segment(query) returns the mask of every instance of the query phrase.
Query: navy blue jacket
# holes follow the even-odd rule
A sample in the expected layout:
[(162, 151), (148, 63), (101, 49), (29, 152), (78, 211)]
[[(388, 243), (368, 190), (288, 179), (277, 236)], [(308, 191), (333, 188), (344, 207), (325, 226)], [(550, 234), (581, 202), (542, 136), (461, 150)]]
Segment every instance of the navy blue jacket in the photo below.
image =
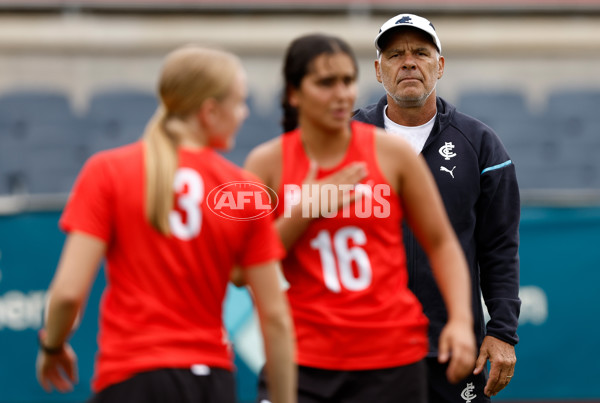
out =
[[(425, 159), (436, 181), (450, 220), (464, 251), (470, 270), (472, 286), (472, 301), (476, 339), (479, 347), (486, 333), (513, 345), (518, 342), (517, 328), (520, 309), (519, 288), (519, 259), (518, 255), (520, 208), (520, 195), (514, 166), (501, 142), (492, 129), (475, 119), (457, 111), (455, 107), (438, 97), (436, 121), (421, 153)], [(424, 312), (430, 321), (430, 356), (436, 356), (439, 335), (448, 318), (445, 305), (436, 284), (426, 255), (407, 226), (405, 224), (404, 232), (410, 288), (422, 303)], [(384, 127), (383, 111), (388, 102), (384, 95), (379, 102), (356, 111), (354, 116), (356, 120)], [(482, 294), (491, 319), (485, 325), (481, 299)]]

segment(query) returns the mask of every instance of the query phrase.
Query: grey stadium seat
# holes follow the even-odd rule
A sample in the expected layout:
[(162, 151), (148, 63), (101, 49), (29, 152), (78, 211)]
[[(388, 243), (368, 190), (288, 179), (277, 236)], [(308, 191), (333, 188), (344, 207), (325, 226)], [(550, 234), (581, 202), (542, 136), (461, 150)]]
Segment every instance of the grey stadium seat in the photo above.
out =
[(92, 96), (87, 113), (84, 119), (86, 143), (89, 155), (101, 150), (112, 148), (136, 141), (141, 137), (148, 122), (155, 112), (158, 105), (158, 98), (152, 93), (136, 90), (110, 90), (96, 93)]
[(22, 90), (0, 96), (0, 154), (3, 188), (6, 193), (24, 192), (37, 193), (68, 192), (83, 161), (84, 156), (77, 118), (72, 112), (69, 100), (65, 94), (51, 91), (40, 91)]

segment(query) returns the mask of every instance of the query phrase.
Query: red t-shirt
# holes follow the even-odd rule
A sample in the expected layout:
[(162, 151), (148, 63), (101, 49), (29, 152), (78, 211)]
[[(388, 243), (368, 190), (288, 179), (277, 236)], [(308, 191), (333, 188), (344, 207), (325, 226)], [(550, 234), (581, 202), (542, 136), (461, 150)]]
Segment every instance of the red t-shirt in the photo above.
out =
[[(352, 121), (352, 138), (343, 161), (333, 169), (319, 170), (317, 178), (322, 178), (355, 161), (365, 161), (369, 173), (361, 185), (370, 195), (352, 203), (345, 211), (340, 211), (335, 217), (314, 219), (306, 231), (290, 249), (283, 262), (284, 274), (290, 285), (288, 292), (297, 335), (298, 365), (337, 370), (358, 370), (384, 368), (410, 364), (423, 358), (428, 350), (427, 329), (428, 322), (417, 299), (407, 287), (407, 273), (400, 225), (403, 215), (400, 199), (393, 191), (381, 172), (376, 159), (374, 140), (374, 126)], [(276, 212), (279, 216), (286, 213), (286, 206), (295, 201), (293, 186), (301, 186), (310, 167), (302, 144), (299, 129), (282, 135), (283, 167), (282, 182), (279, 189), (280, 203)]]
[[(179, 149), (179, 166), (175, 178), (175, 207), (170, 216), (171, 237), (163, 236), (150, 225), (145, 216), (145, 192), (144, 147), (142, 141), (122, 147), (98, 153), (87, 162), (77, 180), (60, 221), (62, 230), (83, 232), (99, 238), (107, 243), (106, 262), (107, 285), (101, 300), (99, 342), (93, 389), (98, 391), (142, 371), (165, 367), (186, 368), (196, 363), (232, 369), (232, 356), (222, 320), (222, 307), (231, 268), (236, 264), (246, 267), (282, 258), (284, 252), (270, 217), (254, 220), (243, 220), (256, 215), (251, 206), (244, 209), (233, 209), (238, 219), (223, 218), (207, 207), (212, 190), (225, 183), (250, 181), (251, 177), (210, 149), (195, 151)], [(237, 186), (229, 186), (232, 197), (224, 200), (236, 200)]]

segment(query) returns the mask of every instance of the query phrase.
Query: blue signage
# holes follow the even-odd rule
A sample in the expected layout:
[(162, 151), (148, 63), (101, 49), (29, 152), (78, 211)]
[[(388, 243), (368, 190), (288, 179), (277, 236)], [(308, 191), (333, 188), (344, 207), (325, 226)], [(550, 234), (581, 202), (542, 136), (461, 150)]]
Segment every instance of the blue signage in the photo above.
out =
[[(600, 338), (600, 326), (595, 319), (600, 315), (596, 289), (600, 279), (600, 208), (541, 208), (528, 207), (523, 209), (521, 224), (521, 298), (523, 302), (518, 332), (521, 340), (517, 347), (517, 363), (512, 383), (495, 400), (528, 400), (561, 399), (565, 400), (600, 399), (600, 391), (596, 388), (598, 371), (595, 362), (589, 358)], [(98, 303), (105, 282), (102, 270), (95, 283), (81, 324), (71, 341), (78, 356), (80, 381), (72, 393), (46, 393), (35, 380), (36, 336), (42, 325), (46, 291), (56, 268), (65, 237), (58, 229), (59, 212), (30, 212), (0, 217), (0, 403), (29, 402), (83, 402), (89, 397), (96, 343)], [(225, 305), (225, 323), (235, 350), (239, 402), (253, 402), (256, 391), (256, 375), (264, 360), (258, 324), (247, 290), (230, 287)]]

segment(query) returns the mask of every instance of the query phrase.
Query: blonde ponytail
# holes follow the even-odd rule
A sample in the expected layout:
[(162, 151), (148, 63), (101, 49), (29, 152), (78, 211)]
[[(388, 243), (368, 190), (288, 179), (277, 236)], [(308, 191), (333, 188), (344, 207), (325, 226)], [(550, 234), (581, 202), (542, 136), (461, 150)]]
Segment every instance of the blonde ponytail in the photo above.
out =
[(169, 235), (169, 213), (173, 208), (173, 183), (178, 161), (175, 140), (167, 133), (165, 128), (166, 112), (162, 104), (157, 110), (147, 126), (144, 136), (146, 176), (146, 216), (151, 225), (158, 231), (164, 235)]
[(188, 135), (184, 120), (199, 109), (205, 100), (210, 98), (223, 99), (230, 90), (235, 76), (241, 68), (241, 63), (237, 57), (228, 52), (191, 45), (186, 45), (172, 52), (167, 57), (162, 70), (159, 85), (161, 104), (148, 124), (143, 137), (145, 148), (145, 214), (150, 224), (163, 235), (170, 235), (169, 215), (173, 208), (174, 198), (173, 184), (178, 162), (177, 148), (179, 142), (184, 136)]

